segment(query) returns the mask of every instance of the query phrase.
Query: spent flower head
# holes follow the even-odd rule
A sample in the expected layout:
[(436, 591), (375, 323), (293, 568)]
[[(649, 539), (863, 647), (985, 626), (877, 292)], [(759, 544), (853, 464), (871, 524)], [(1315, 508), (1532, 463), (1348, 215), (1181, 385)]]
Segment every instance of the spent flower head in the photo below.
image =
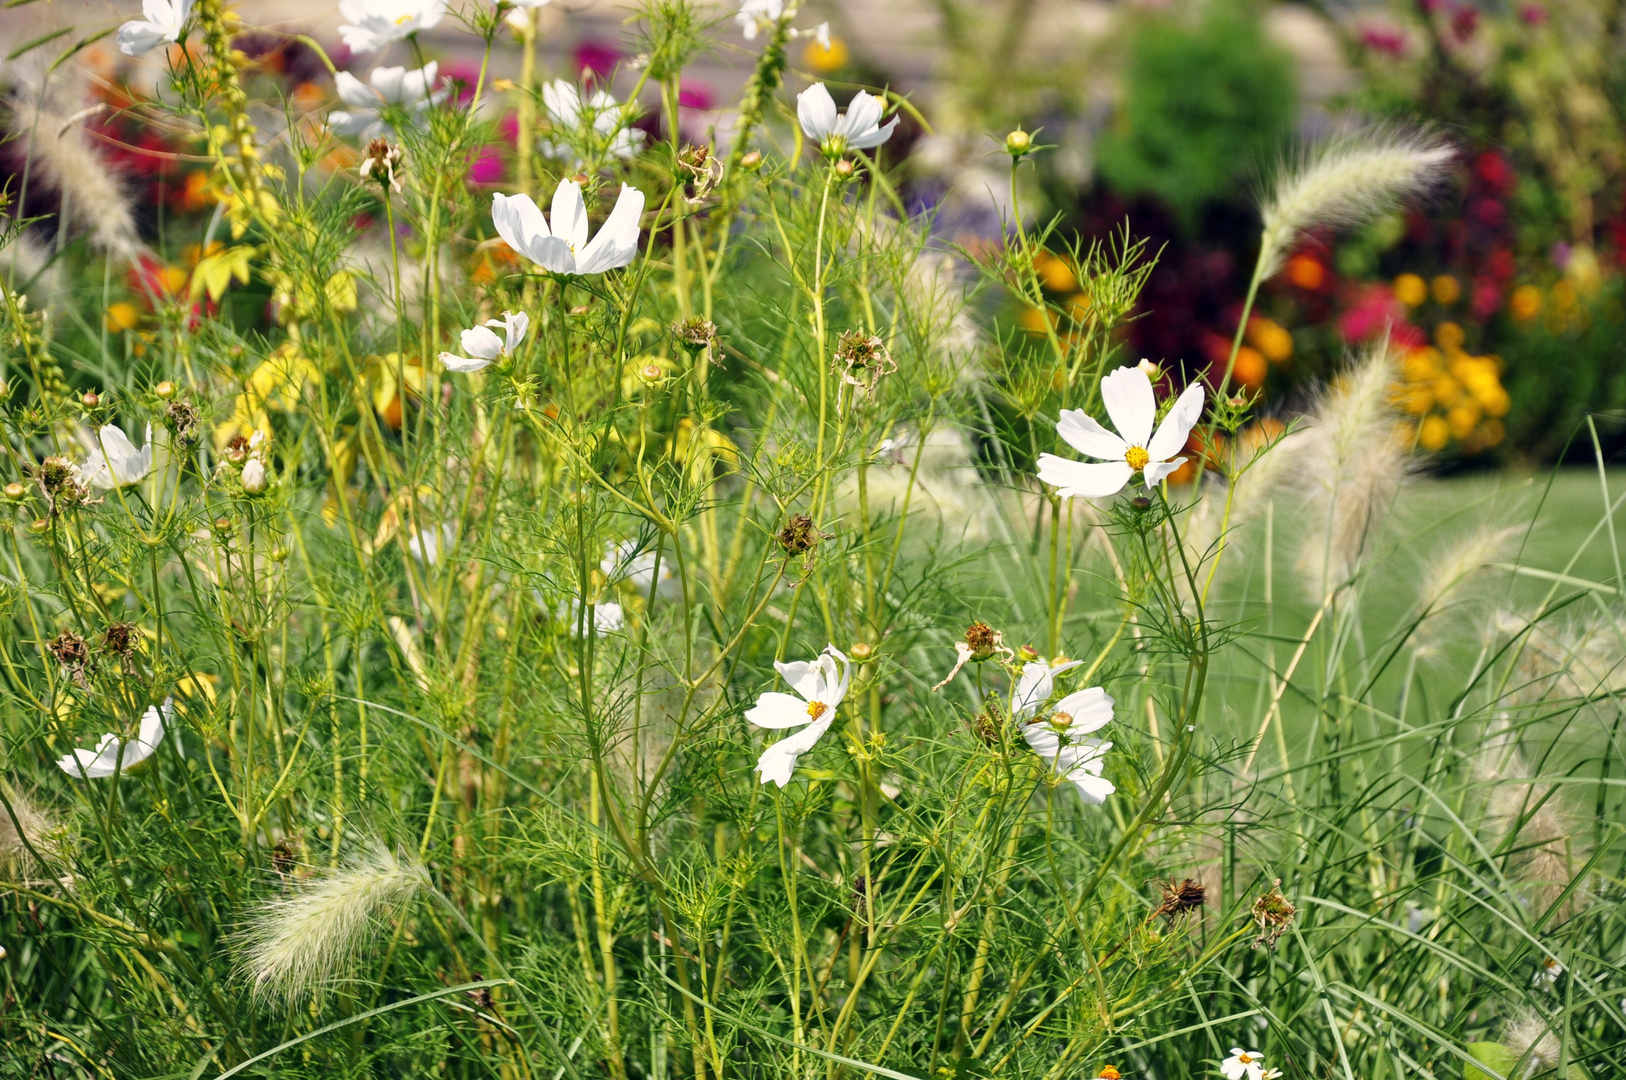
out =
[(1263, 945), (1273, 950), (1280, 938), (1287, 930), (1296, 914), (1296, 907), (1287, 900), (1280, 890), (1281, 881), (1278, 877), (1271, 889), (1256, 900), (1252, 908), (1252, 916), (1262, 932), (1253, 944), (1255, 948)]
[(404, 159), (404, 153), (401, 147), (391, 144), (381, 136), (370, 141), (358, 171), (363, 178), (370, 177), (380, 184), (381, 188), (386, 188), (401, 193), (403, 186), (399, 171)]

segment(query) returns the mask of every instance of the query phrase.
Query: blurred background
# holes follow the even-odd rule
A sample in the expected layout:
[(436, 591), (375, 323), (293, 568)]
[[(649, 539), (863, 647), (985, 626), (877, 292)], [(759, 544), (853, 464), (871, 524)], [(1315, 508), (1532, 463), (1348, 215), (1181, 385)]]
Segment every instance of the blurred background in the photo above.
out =
[[(1626, 408), (1626, 362), (1621, 343), (1626, 236), (1621, 109), (1626, 103), (1626, 60), (1619, 0), (1400, 0), (1387, 4), (1060, 0), (834, 0), (804, 3), (798, 23), (829, 22), (829, 47), (809, 37), (792, 42), (790, 91), (822, 78), (844, 96), (860, 83), (907, 93), (931, 127), (910, 118), (885, 152), (915, 212), (934, 214), (941, 242), (970, 248), (999, 242), (1012, 211), (1004, 133), (1020, 125), (1051, 147), (1020, 174), (1020, 210), (1029, 223), (1060, 215), (1063, 232), (1108, 242), (1126, 226), (1157, 260), (1124, 350), (1200, 374), (1225, 361), (1257, 250), (1256, 194), (1275, 166), (1309, 141), (1373, 118), (1445, 131), (1461, 150), (1454, 178), (1432, 201), (1357, 233), (1312, 237), (1267, 285), (1249, 324), (1235, 374), (1281, 411), (1291, 410), (1359, 344), (1388, 330), (1407, 346), (1402, 399), (1418, 440), (1446, 469), (1593, 459), (1587, 416)], [(94, 111), (78, 118), (116, 182), (140, 195), (145, 227), (214, 212), (206, 163), (130, 106), (162, 91), (163, 57), (121, 58), (107, 35), (137, 4), (16, 0), (0, 12), (0, 80), (9, 80), (12, 129), (29, 118), (18, 69), (58, 63), (54, 78), (83, 80)], [(417, 62), (402, 45), (378, 57), (351, 58), (339, 43), (337, 5), (320, 0), (244, 0), (238, 47), (294, 110), (319, 114), (335, 104), (332, 78), (314, 51), (291, 35), (310, 34), (342, 69)], [(543, 73), (623, 93), (637, 80), (637, 41), (627, 2), (556, 0), (538, 12)], [(734, 122), (728, 110), (761, 47), (735, 24), (736, 3), (712, 6), (714, 49), (696, 64), (682, 91), (683, 138), (725, 145)], [(478, 72), (479, 41), (451, 17), (421, 41), (422, 54), (468, 94)], [(492, 144), (469, 162), (473, 181), (511, 186), (512, 95), (490, 95)], [(1046, 262), (1046, 283), (1063, 308), (1084, 304), (1067, 257)], [(200, 252), (166, 251), (139, 271), (185, 281)], [(517, 76), (520, 46), (505, 35), (493, 60), (495, 78)], [(1044, 312), (997, 312), (1014, 333), (1043, 333)], [(1622, 427), (1605, 416), (1592, 425), (1606, 456), (1622, 448)], [(140, 318), (131, 301), (106, 315), (114, 330)], [(788, 110), (777, 128), (788, 146)]]

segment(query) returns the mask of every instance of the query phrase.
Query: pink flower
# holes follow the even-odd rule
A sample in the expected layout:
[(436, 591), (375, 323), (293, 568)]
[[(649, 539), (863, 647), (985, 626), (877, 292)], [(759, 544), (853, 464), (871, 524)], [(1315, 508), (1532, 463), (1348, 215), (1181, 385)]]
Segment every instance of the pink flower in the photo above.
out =
[(1407, 50), (1406, 36), (1398, 29), (1380, 26), (1369, 26), (1361, 29), (1361, 40), (1363, 45), (1371, 50), (1399, 58), (1404, 57)]
[(1493, 280), (1482, 278), (1475, 280), (1473, 288), (1472, 309), (1475, 316), (1481, 322), (1489, 320), (1501, 307), (1503, 298), (1501, 287)]
[(469, 178), (472, 183), (484, 185), (497, 183), (503, 176), (503, 162), (497, 146), (487, 145), (474, 152), (470, 161)]

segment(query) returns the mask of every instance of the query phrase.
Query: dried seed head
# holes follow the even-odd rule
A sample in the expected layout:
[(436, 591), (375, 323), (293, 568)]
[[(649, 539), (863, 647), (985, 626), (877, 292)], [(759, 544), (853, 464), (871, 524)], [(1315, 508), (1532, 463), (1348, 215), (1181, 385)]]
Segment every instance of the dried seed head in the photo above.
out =
[(793, 517), (777, 534), (777, 541), (787, 555), (792, 556), (804, 554), (809, 551), (821, 540), (828, 537), (818, 531), (811, 517), (804, 514)]
[(48, 650), (57, 661), (65, 674), (69, 676), (82, 688), (85, 684), (85, 673), (92, 660), (90, 649), (84, 638), (70, 630), (63, 630), (57, 637), (47, 644)]
[(841, 374), (843, 383), (860, 388), (867, 393), (872, 393), (881, 378), (896, 371), (897, 366), (881, 338), (861, 331), (844, 331), (838, 340), (834, 361)]
[(688, 184), (691, 192), (685, 198), (691, 202), (699, 202), (710, 192), (721, 179), (723, 171), (722, 162), (712, 153), (710, 146), (685, 146), (678, 156), (675, 169), (679, 180)]
[(127, 663), (134, 655), (139, 639), (137, 627), (133, 623), (117, 622), (108, 626), (103, 634), (102, 647), (105, 652), (119, 657)]
[(993, 711), (992, 706), (986, 706), (973, 717), (971, 724), (971, 731), (982, 743), (988, 746), (998, 745), (1002, 722), (1001, 717)]
[(994, 630), (986, 623), (979, 620), (970, 624), (965, 630), (964, 641), (970, 652), (970, 659), (975, 662), (981, 662), (991, 658), (1002, 644), (1002, 634)]
[(670, 331), (691, 355), (712, 346), (718, 338), (717, 327), (712, 322), (700, 316), (691, 317), (673, 322), (670, 327)]
[(1285, 933), (1296, 913), (1296, 909), (1280, 891), (1281, 880), (1276, 878), (1272, 889), (1260, 897), (1253, 905), (1252, 915), (1262, 931), (1254, 944), (1255, 949), (1261, 945), (1274, 949), (1281, 936)]
[(178, 443), (191, 443), (197, 440), (200, 417), (198, 409), (186, 400), (170, 400), (163, 413), (163, 422)]

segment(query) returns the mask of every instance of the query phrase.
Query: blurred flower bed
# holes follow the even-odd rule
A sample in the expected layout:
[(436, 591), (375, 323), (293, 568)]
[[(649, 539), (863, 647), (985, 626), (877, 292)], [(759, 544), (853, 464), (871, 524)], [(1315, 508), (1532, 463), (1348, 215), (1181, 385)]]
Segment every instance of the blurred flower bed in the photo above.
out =
[[(1257, 12), (1232, 4), (1197, 14), (1178, 5), (1127, 17), (1099, 54), (1113, 74), (1112, 99), (1095, 141), (1094, 171), (1088, 183), (1071, 190), (1053, 174), (1036, 180), (1071, 228), (1103, 240), (1130, 219), (1158, 260), (1124, 344), (1128, 355), (1184, 367), (1188, 375), (1222, 376), (1242, 312), (1256, 245), (1252, 194), (1294, 145), (1294, 123), (1321, 131), (1354, 115), (1447, 132), (1459, 153), (1452, 179), (1421, 209), (1391, 216), (1358, 233), (1314, 235), (1262, 286), (1232, 376), (1285, 411), (1297, 410), (1352, 350), (1386, 332), (1404, 349), (1404, 381), (1394, 389), (1420, 445), (1448, 463), (1491, 464), (1592, 455), (1587, 416), (1626, 409), (1626, 359), (1621, 344), (1626, 262), (1626, 147), (1618, 121), (1626, 59), (1604, 4), (1581, 0), (1517, 4), (1498, 14), (1455, 0), (1423, 0), (1387, 8), (1338, 9), (1325, 19), (1354, 72), (1354, 86), (1307, 119), (1296, 97), (1292, 57), (1265, 31)], [(1068, 311), (1071, 272), (1059, 257), (1046, 278), (1059, 311)], [(1607, 451), (1622, 443), (1619, 425), (1599, 424), (1597, 436)], [(1044, 326), (1038, 311), (1017, 315), (1030, 332)]]

